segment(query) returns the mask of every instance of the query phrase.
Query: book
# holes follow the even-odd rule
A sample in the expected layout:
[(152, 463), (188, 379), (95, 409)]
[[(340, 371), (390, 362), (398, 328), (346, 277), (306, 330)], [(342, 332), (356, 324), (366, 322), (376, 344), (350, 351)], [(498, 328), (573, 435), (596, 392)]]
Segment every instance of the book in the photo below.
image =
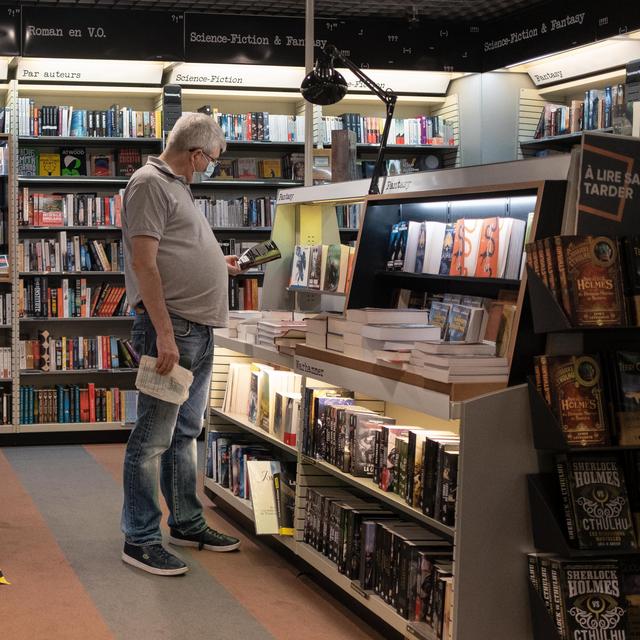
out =
[(440, 264), (438, 270), (438, 275), (449, 275), (451, 272), (453, 258), (454, 248), (456, 241), (456, 226), (452, 223), (446, 224), (444, 235), (440, 260)]
[(270, 239), (255, 245), (246, 250), (238, 259), (238, 265), (240, 269), (245, 270), (253, 268), (281, 258), (281, 253), (276, 244), (273, 240)]
[[(328, 251), (327, 245), (315, 245), (310, 247), (309, 260), (309, 273), (307, 287), (315, 289), (320, 289), (323, 283), (322, 275), (324, 270), (326, 270), (326, 262), (324, 259)], [(326, 319), (325, 321), (325, 334), (326, 332)]]
[(309, 268), (309, 247), (296, 245), (292, 259), (292, 264), (290, 284), (291, 287), (306, 287), (308, 282)]
[(278, 519), (278, 509), (276, 505), (276, 498), (273, 479), (274, 469), (279, 471), (278, 464), (268, 460), (248, 460), (246, 465), (249, 479), (250, 493), (255, 524), (256, 534), (261, 535), (268, 534), (277, 535), (280, 531), (280, 525)]
[(485, 219), (481, 221), (480, 236), (476, 265), (474, 273), (475, 277), (486, 277), (495, 278), (501, 275), (498, 268), (498, 256), (506, 252), (500, 242), (499, 233), (499, 217), (494, 217)]
[[(406, 247), (403, 264), (401, 270), (408, 272), (416, 272), (421, 273), (424, 260), (425, 247), (426, 243), (426, 236), (425, 223), (410, 221), (408, 223)], [(419, 240), (422, 240), (421, 248), (420, 271), (417, 271), (417, 262), (418, 246)]]
[(580, 454), (559, 455), (556, 459), (557, 470), (566, 522), (567, 535), (570, 542), (581, 549), (631, 550), (637, 547), (622, 465), (616, 455), (600, 454)]
[(131, 177), (135, 171), (142, 166), (142, 158), (140, 149), (134, 148), (123, 148), (118, 150), (116, 156), (116, 175), (123, 177)]
[(61, 163), (60, 154), (54, 153), (40, 153), (38, 157), (38, 176), (61, 176)]
[(20, 146), (18, 152), (18, 175), (23, 176), (30, 177), (38, 175), (38, 154), (36, 149)]
[(436, 326), (428, 324), (394, 324), (384, 324), (364, 325), (361, 330), (361, 334), (364, 338), (368, 338), (378, 340), (405, 340), (409, 341), (428, 340), (438, 339), (440, 334), (440, 328)]
[(326, 263), (325, 272), (322, 289), (326, 291), (338, 291), (338, 287), (340, 282), (341, 260), (341, 245), (335, 244), (330, 244), (327, 249), (326, 256)]
[(571, 446), (605, 446), (610, 442), (609, 430), (605, 412), (600, 361), (597, 356), (584, 355), (580, 356), (541, 356), (536, 361), (541, 368), (544, 394), (558, 419), (567, 442)]
[(278, 535), (294, 536), (295, 509), (295, 493), (296, 479), (295, 466), (292, 470), (290, 465), (283, 463), (272, 463), (272, 470), (278, 521)]
[(478, 342), (481, 334), (482, 324), (485, 317), (485, 312), (483, 308), (477, 308), (454, 304), (451, 307), (447, 321), (446, 340), (452, 342), (469, 342), (474, 343)]
[(616, 420), (618, 444), (624, 446), (636, 446), (640, 441), (640, 353), (628, 351), (617, 351), (612, 354), (613, 360), (613, 374), (615, 381), (613, 388), (613, 407)]
[(90, 154), (90, 163), (91, 175), (97, 177), (109, 177), (114, 175), (114, 165), (113, 154), (96, 153), (94, 154)]
[[(427, 323), (428, 317), (427, 311), (416, 309), (403, 309), (401, 310), (367, 307), (359, 309), (346, 309), (346, 321), (361, 324), (420, 324)], [(358, 331), (357, 326), (354, 331)]]
[(61, 176), (87, 176), (86, 149), (81, 147), (74, 147), (72, 148), (63, 148), (60, 153), (61, 159)]

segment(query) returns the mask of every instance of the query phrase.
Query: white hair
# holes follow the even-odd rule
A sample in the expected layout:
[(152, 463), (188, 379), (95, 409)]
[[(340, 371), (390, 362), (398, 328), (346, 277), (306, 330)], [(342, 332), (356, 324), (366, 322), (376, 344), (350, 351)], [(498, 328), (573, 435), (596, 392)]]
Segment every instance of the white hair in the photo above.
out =
[(185, 113), (178, 119), (170, 133), (167, 141), (166, 150), (172, 152), (182, 152), (201, 147), (206, 153), (213, 153), (217, 150), (220, 154), (226, 150), (226, 143), (222, 129), (212, 117), (202, 113)]

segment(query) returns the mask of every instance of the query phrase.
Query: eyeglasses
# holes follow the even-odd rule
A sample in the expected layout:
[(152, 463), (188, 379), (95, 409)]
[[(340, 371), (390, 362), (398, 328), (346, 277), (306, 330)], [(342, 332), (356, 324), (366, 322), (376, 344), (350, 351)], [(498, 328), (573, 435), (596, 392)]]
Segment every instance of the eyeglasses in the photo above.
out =
[(200, 151), (205, 157), (209, 162), (213, 163), (214, 167), (218, 166), (220, 162), (218, 159), (213, 158), (208, 154), (201, 148), (193, 148), (189, 149), (189, 153), (196, 151)]

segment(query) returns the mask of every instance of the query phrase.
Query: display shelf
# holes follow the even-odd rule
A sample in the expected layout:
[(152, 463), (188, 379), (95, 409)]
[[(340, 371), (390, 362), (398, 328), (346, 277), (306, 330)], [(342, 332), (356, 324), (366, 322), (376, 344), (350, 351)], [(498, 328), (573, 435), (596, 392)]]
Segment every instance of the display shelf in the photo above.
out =
[(242, 341), (228, 336), (225, 329), (214, 331), (214, 345), (220, 347), (239, 353), (243, 354), (255, 359), (264, 361), (268, 363), (277, 365), (292, 369), (294, 365), (293, 356), (286, 354), (258, 345)]
[(377, 364), (348, 357), (341, 354), (300, 344), (296, 349), (296, 355), (294, 359), (296, 372), (313, 379), (321, 380), (336, 386), (351, 389), (375, 398), (447, 420), (457, 418), (460, 401), (506, 387), (505, 383), (490, 383), (456, 384), (433, 381), (414, 373), (407, 372), (399, 368)]
[(20, 370), (20, 376), (24, 377), (28, 376), (31, 377), (58, 376), (69, 375), (83, 375), (90, 374), (99, 375), (126, 374), (137, 373), (138, 369), (136, 368), (120, 368), (116, 369), (89, 369), (67, 370), (42, 371), (40, 370)]
[(272, 229), (271, 227), (217, 227), (213, 226), (212, 229), (215, 233), (240, 233), (244, 234), (253, 233), (270, 233)]
[(78, 176), (74, 177), (56, 176), (19, 176), (17, 181), (21, 184), (36, 184), (40, 185), (47, 184), (97, 185), (103, 184), (108, 185), (112, 184), (117, 185), (127, 185), (129, 178), (111, 176), (107, 177), (89, 176)]
[[(359, 603), (397, 631), (406, 635), (410, 624), (379, 596), (372, 593), (365, 592), (356, 585), (347, 577), (339, 572), (335, 564), (311, 546), (303, 542), (298, 542), (296, 546), (299, 557), (355, 599)], [(418, 637), (428, 640), (437, 640), (436, 633), (426, 635), (421, 631)]]
[(239, 279), (258, 278), (260, 279), (264, 277), (264, 272), (262, 271), (250, 271), (248, 272), (244, 272), (232, 277)]
[(18, 226), (18, 233), (27, 232), (49, 232), (70, 231), (93, 232), (120, 232), (122, 231), (121, 227), (115, 226), (90, 226), (76, 225), (54, 226), (38, 226), (31, 225), (27, 226)]
[(31, 424), (19, 424), (19, 432), (26, 433), (43, 433), (66, 432), (97, 431), (105, 431), (114, 430), (131, 429), (132, 425), (127, 423), (119, 422), (97, 422), (93, 423), (53, 423)]
[(39, 276), (67, 276), (84, 277), (103, 276), (101, 277), (121, 276), (125, 275), (123, 271), (78, 271), (70, 272), (66, 271), (58, 272), (50, 271), (46, 272), (44, 271), (40, 272), (36, 271), (22, 271), (18, 273), (20, 277)]
[(318, 289), (306, 287), (301, 287), (291, 286), (286, 288), (286, 290), (292, 293), (298, 293), (318, 295), (325, 295), (339, 297), (346, 297), (346, 292), (329, 291)]
[(520, 286), (520, 280), (516, 280), (503, 278), (481, 278), (430, 274), (420, 273), (422, 274), (400, 271), (392, 271), (380, 270), (375, 272), (375, 277), (407, 282), (409, 286), (414, 286), (421, 281), (426, 284), (439, 283), (445, 283), (449, 287), (459, 287), (468, 290), (471, 288), (504, 288), (515, 289)]
[(304, 142), (272, 141), (252, 141), (226, 140), (227, 148), (226, 153), (228, 154), (236, 150), (264, 151), (302, 152), (304, 149)]
[(135, 316), (113, 316), (111, 317), (41, 317), (25, 317), (19, 318), (19, 322), (24, 323), (35, 323), (40, 324), (53, 322), (55, 323), (78, 322), (108, 322), (112, 321), (125, 322), (132, 322), (135, 318)]
[(613, 133), (613, 127), (597, 129), (566, 134), (525, 141), (520, 143), (522, 150), (529, 150), (556, 149), (560, 150), (570, 151), (571, 147), (581, 143), (581, 138), (583, 133)]
[(219, 187), (253, 187), (276, 188), (284, 188), (301, 186), (304, 182), (296, 180), (274, 179), (213, 179), (197, 183), (191, 186), (200, 188)]
[(281, 441), (271, 434), (249, 422), (247, 416), (240, 414), (235, 414), (225, 413), (220, 409), (211, 407), (211, 412), (220, 417), (245, 430), (294, 456), (297, 456), (297, 450), (295, 447), (288, 445)]
[(162, 97), (162, 88), (135, 85), (85, 84), (30, 83), (26, 81), (20, 81), (18, 89), (20, 96), (39, 97), (45, 99), (58, 96), (66, 100), (73, 98), (87, 97), (88, 98), (103, 97), (111, 99), (118, 95), (118, 100), (129, 98), (142, 98), (154, 101)]
[(407, 504), (405, 500), (398, 495), (394, 493), (383, 491), (371, 478), (356, 477), (342, 471), (330, 464), (322, 460), (317, 460), (303, 454), (301, 460), (305, 464), (310, 464), (340, 479), (358, 489), (372, 496), (419, 521), (436, 530), (452, 538), (454, 535), (454, 528), (446, 525), (434, 519), (427, 516), (420, 511)]
[(28, 146), (53, 146), (73, 144), (79, 144), (87, 146), (109, 146), (158, 145), (162, 145), (162, 139), (156, 138), (132, 137), (105, 137), (73, 136), (19, 136), (19, 143)]

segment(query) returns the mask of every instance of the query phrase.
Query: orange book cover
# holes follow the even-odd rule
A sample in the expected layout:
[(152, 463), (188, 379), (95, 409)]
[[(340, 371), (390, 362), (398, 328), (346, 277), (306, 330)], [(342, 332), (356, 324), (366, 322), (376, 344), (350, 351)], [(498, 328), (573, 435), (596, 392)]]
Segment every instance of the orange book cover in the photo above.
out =
[(455, 223), (454, 236), (454, 240), (450, 270), (449, 274), (453, 276), (460, 276), (464, 275), (464, 260), (465, 248), (464, 225), (464, 219), (460, 219)]
[(95, 392), (95, 383), (88, 383), (87, 386), (88, 395), (89, 413), (89, 422), (93, 423), (96, 421)]
[(499, 237), (499, 221), (497, 217), (484, 219), (482, 225), (479, 248), (475, 272), (475, 277), (484, 277), (493, 278), (497, 277), (498, 273)]
[(80, 422), (90, 422), (89, 403), (89, 396), (88, 389), (80, 389)]
[(257, 279), (252, 279), (252, 289), (251, 287), (252, 294), (252, 310), (259, 310), (259, 284)]

